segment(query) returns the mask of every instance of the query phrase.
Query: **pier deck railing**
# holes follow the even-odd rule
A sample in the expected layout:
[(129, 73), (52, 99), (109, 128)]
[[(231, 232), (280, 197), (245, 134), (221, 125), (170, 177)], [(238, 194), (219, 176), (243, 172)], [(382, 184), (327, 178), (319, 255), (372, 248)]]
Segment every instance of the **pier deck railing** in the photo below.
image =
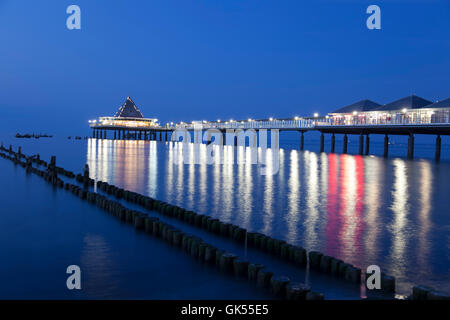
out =
[(450, 121), (434, 121), (421, 119), (414, 121), (407, 119), (399, 119), (368, 121), (363, 120), (341, 121), (331, 118), (317, 120), (310, 119), (294, 120), (282, 120), (262, 121), (254, 120), (242, 122), (236, 121), (226, 123), (210, 122), (183, 124), (176, 125), (176, 128), (184, 128), (189, 130), (193, 130), (197, 128), (208, 129), (216, 128), (217, 129), (263, 129), (308, 130), (320, 130), (323, 126), (328, 128), (333, 127), (339, 128), (354, 127), (380, 127), (395, 126), (399, 127), (428, 126), (450, 126)]

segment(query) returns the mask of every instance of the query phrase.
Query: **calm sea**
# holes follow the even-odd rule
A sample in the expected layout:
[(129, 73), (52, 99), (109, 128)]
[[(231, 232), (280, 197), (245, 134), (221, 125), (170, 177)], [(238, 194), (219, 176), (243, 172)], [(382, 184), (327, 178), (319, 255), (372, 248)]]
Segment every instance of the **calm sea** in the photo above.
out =
[[(391, 156), (388, 160), (377, 156), (366, 156), (317, 153), (318, 145), (314, 138), (306, 139), (306, 147), (313, 151), (297, 151), (298, 139), (292, 135), (281, 139), (279, 173), (272, 175), (261, 175), (256, 164), (183, 164), (181, 143), (132, 141), (45, 139), (34, 140), (5, 138), (3, 144), (21, 145), (24, 153), (40, 153), (42, 159), (57, 155), (57, 164), (78, 173), (86, 162), (90, 165), (91, 177), (168, 202), (239, 225), (251, 231), (256, 231), (342, 259), (362, 268), (376, 263), (383, 271), (397, 278), (397, 291), (401, 294), (409, 294), (413, 284), (429, 285), (443, 291), (450, 292), (450, 163), (448, 159), (448, 143), (443, 145), (444, 160), (437, 164), (432, 160), (419, 157), (434, 157), (432, 142), (416, 143), (416, 160), (405, 160), (406, 140), (394, 137), (391, 142)], [(100, 218), (95, 226), (77, 223), (74, 231), (63, 212), (52, 213), (50, 202), (56, 201), (58, 206), (68, 202), (50, 192), (39, 191), (40, 199), (30, 196), (39, 212), (23, 214), (21, 210), (31, 210), (18, 190), (33, 188), (19, 183), (15, 191), (3, 180), (3, 194), (8, 193), (8, 207), (23, 219), (12, 219), (15, 229), (7, 222), (0, 227), (13, 239), (19, 238), (19, 243), (9, 242), (2, 230), (1, 254), (11, 253), (17, 267), (17, 277), (25, 277), (30, 264), (13, 255), (19, 249), (31, 251), (35, 241), (25, 226), (29, 224), (45, 224), (45, 229), (53, 230), (48, 226), (67, 224), (64, 234), (47, 235), (49, 239), (37, 241), (37, 246), (42, 246), (42, 257), (63, 255), (65, 235), (80, 243), (80, 259), (96, 259), (121, 266), (112, 268), (112, 273), (121, 274), (124, 268), (134, 271), (127, 260), (146, 263), (129, 257), (126, 251), (127, 235), (121, 236), (120, 251), (112, 250), (104, 236), (96, 236), (95, 229), (101, 229), (118, 242), (116, 233), (125, 232)], [(249, 149), (226, 147), (218, 151), (229, 159), (242, 160), (251, 157)], [(112, 297), (118, 290), (135, 292), (127, 287), (125, 280), (113, 280)], [(373, 139), (371, 146), (373, 154), (382, 154), (382, 141)], [(130, 247), (141, 246), (144, 240), (133, 235)], [(357, 138), (350, 139), (349, 153), (356, 152)], [(207, 147), (203, 144), (199, 150), (200, 159), (206, 157)], [(2, 170), (8, 173), (11, 168), (2, 164)], [(51, 215), (41, 221), (36, 215)], [(45, 268), (45, 262), (37, 263), (37, 267)], [(12, 270), (2, 265), (2, 273)], [(270, 163), (271, 152), (265, 155)], [(335, 150), (340, 151), (339, 139)], [(89, 228), (91, 232), (84, 232), (83, 227)], [(332, 296), (339, 297), (339, 292), (334, 292)], [(12, 209), (16, 203), (19, 209)], [(49, 196), (59, 199), (49, 200)]]

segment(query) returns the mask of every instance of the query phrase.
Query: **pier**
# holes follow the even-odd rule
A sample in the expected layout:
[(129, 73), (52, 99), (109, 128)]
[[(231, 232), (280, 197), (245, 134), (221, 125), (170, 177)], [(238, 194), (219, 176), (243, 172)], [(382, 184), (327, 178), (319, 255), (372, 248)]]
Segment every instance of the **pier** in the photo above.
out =
[[(434, 103), (428, 100), (412, 95), (384, 105), (368, 100), (362, 100), (339, 109), (324, 116), (320, 116), (316, 113), (312, 117), (274, 118), (262, 119), (199, 121), (172, 123), (167, 123), (163, 126), (158, 123), (157, 119), (145, 119), (130, 97), (113, 117), (102, 117), (97, 120), (90, 121), (93, 138), (102, 139), (119, 139), (173, 141), (178, 138), (172, 133), (176, 130), (199, 131), (214, 129), (223, 134), (222, 142), (233, 145), (237, 145), (237, 137), (240, 132), (250, 130), (257, 132), (261, 130), (295, 131), (299, 132), (299, 149), (304, 151), (305, 147), (304, 135), (308, 132), (315, 131), (320, 132), (320, 152), (325, 152), (325, 135), (331, 136), (329, 149), (332, 154), (336, 152), (335, 143), (337, 135), (343, 135), (343, 142), (342, 153), (348, 153), (348, 135), (358, 136), (358, 154), (363, 155), (370, 155), (370, 135), (384, 135), (384, 158), (389, 156), (389, 136), (394, 135), (408, 136), (407, 158), (414, 159), (414, 140), (416, 134), (435, 135), (435, 161), (441, 160), (442, 135), (450, 135), (450, 98)], [(233, 138), (235, 141), (226, 141)]]

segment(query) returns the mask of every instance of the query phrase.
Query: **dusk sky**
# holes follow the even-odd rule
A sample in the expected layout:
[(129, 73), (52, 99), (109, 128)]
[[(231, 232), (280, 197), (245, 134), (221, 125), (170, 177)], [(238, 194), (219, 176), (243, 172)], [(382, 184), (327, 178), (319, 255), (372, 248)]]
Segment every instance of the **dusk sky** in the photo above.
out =
[[(146, 117), (157, 117), (161, 122), (178, 121), (303, 116), (310, 116), (315, 112), (323, 114), (366, 97), (380, 103), (387, 103), (412, 93), (433, 101), (450, 97), (450, 1), (307, 1), (229, 0), (164, 0), (156, 1), (44, 0), (40, 1), (0, 0), (0, 83), (1, 133), (38, 132), (89, 135), (88, 120), (101, 116), (113, 115), (127, 96), (131, 96)], [(66, 9), (71, 3), (81, 7), (81, 30), (67, 30), (66, 25)], [(381, 7), (381, 30), (368, 30), (366, 26), (366, 9), (371, 3)]]

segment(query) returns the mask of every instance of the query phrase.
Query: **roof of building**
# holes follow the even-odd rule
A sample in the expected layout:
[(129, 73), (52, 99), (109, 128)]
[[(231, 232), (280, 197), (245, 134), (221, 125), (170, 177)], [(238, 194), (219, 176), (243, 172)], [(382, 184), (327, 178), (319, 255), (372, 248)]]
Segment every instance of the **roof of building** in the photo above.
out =
[(134, 118), (144, 118), (141, 112), (130, 97), (127, 97), (126, 101), (125, 102), (119, 109), (115, 115), (115, 117)]
[(441, 100), (426, 106), (425, 108), (450, 108), (450, 98), (446, 98), (448, 99)]
[(376, 109), (378, 111), (389, 111), (407, 109), (411, 109), (422, 108), (428, 105), (432, 104), (432, 102), (423, 98), (419, 97), (415, 95), (411, 95), (406, 97), (405, 97), (384, 105)]
[(370, 111), (376, 109), (381, 106), (381, 105), (373, 101), (366, 99), (365, 99), (346, 106), (339, 109), (331, 113), (351, 113), (355, 111), (359, 112)]

